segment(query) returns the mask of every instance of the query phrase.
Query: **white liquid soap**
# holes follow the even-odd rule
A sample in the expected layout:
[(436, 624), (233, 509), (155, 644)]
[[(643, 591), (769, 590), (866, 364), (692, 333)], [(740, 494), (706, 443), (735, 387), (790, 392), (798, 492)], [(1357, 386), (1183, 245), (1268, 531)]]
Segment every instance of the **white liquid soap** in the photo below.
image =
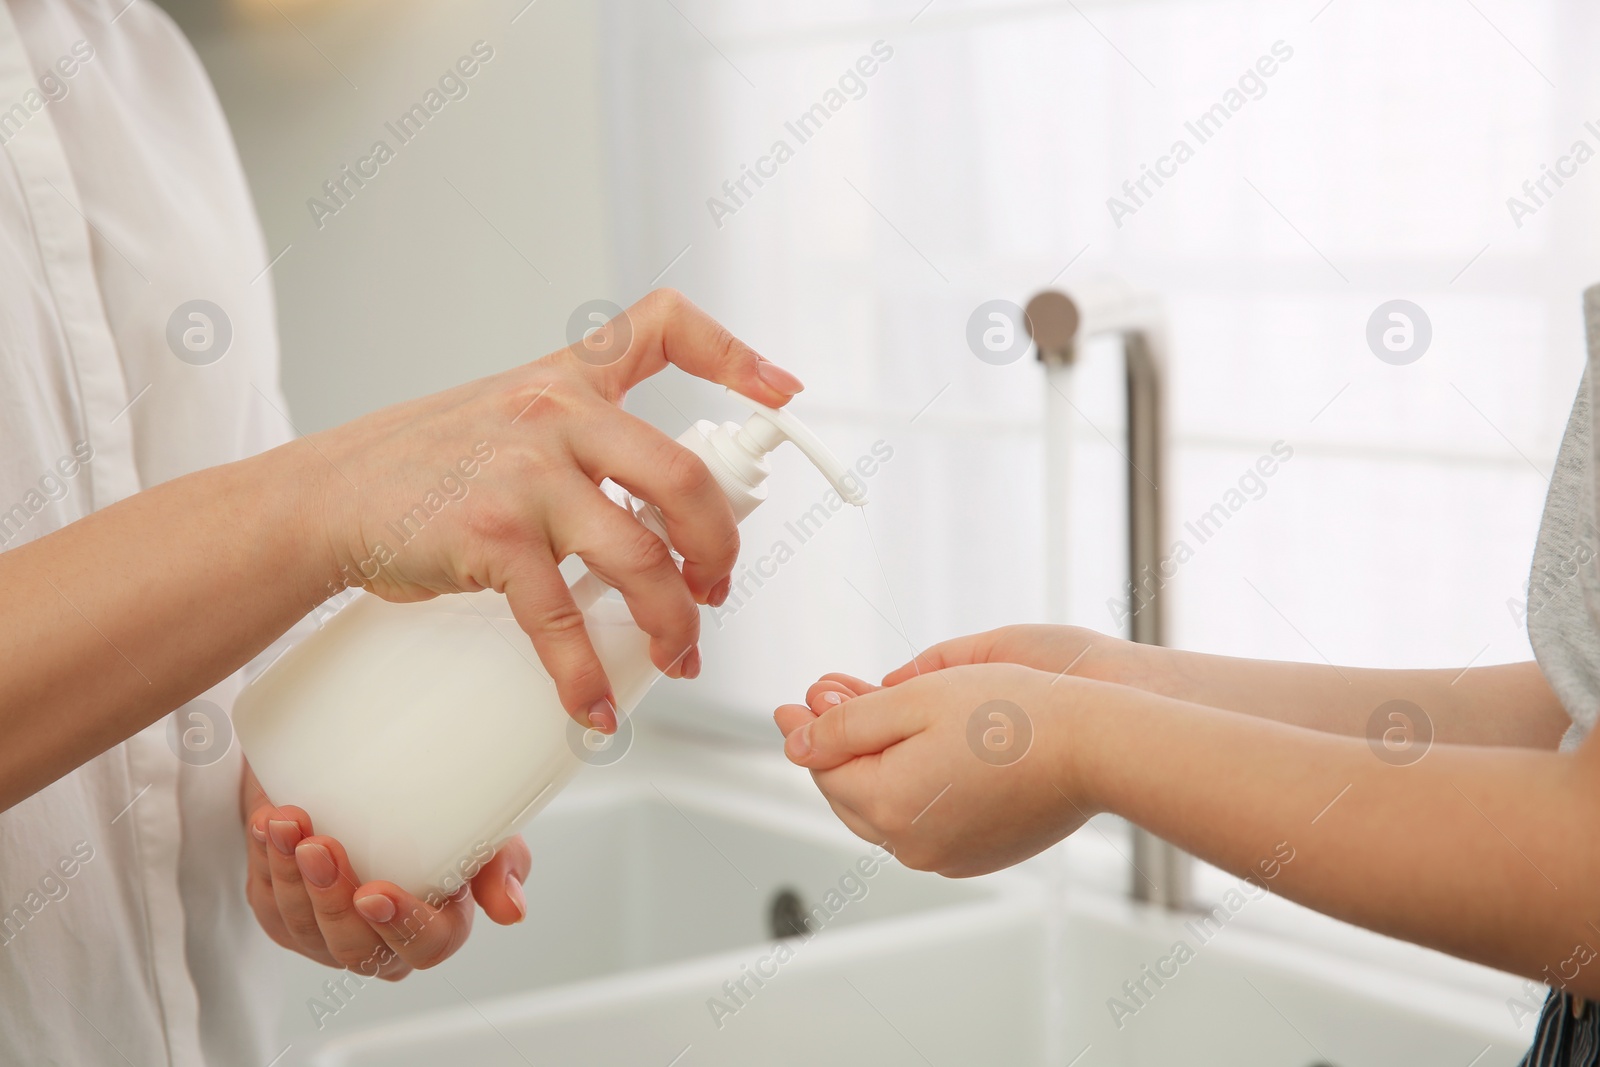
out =
[[(231, 715), (245, 755), (270, 798), (306, 809), (317, 832), (341, 841), (360, 880), (389, 880), (423, 899), (459, 890), (499, 847), (549, 802), (605, 741), (572, 721), (504, 595), (489, 591), (446, 595), (422, 603), (392, 604), (370, 594), (360, 596), (271, 664), (239, 695)], [(699, 422), (678, 439), (704, 460), (740, 522), (766, 498), (767, 454), (786, 440), (795, 444), (851, 504), (865, 504), (864, 487), (795, 416), (730, 393), (755, 411), (744, 424)], [(661, 675), (648, 657), (649, 636), (638, 628), (621, 596), (587, 571), (571, 588), (616, 697), (621, 723)], [(659, 510), (620, 493), (619, 503), (665, 541), (666, 533)]]

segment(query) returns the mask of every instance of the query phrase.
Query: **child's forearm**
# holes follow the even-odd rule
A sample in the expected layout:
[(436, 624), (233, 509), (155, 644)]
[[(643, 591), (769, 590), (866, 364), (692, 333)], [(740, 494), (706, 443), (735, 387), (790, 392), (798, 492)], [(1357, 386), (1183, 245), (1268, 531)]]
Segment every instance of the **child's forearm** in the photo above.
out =
[(933, 670), (983, 663), (1015, 663), (1056, 675), (1109, 681), (1184, 700), (1327, 732), (1360, 736), (1368, 731), (1374, 712), (1386, 702), (1402, 699), (1418, 706), (1430, 720), (1436, 741), (1554, 749), (1570, 721), (1534, 662), (1415, 670), (1393, 670), (1236, 658), (1134, 643), (1081, 627), (1022, 623), (939, 642), (888, 674), (884, 684), (896, 685)]
[[(1334, 736), (1124, 688), (1094, 686), (1095, 693), (1074, 692), (1065, 762), (1091, 804), (1119, 814), (1232, 873), (1247, 874), (1289, 899), (1360, 925), (1544, 981), (1563, 982), (1576, 993), (1600, 998), (1600, 962), (1581, 967), (1600, 950), (1600, 866), (1600, 751), (1591, 744), (1574, 754), (1436, 744), (1416, 763), (1399, 767), (1381, 760), (1365, 739)], [(1278, 853), (1285, 844), (1294, 857), (1285, 864)]]
[(1331, 733), (1365, 736), (1380, 705), (1403, 699), (1417, 706), (1428, 718), (1435, 742), (1554, 749), (1571, 722), (1534, 662), (1463, 668), (1396, 670), (1342, 667), (1325, 664), (1243, 659), (1147, 646), (1126, 646), (1126, 652), (1112, 658), (1121, 664), (1116, 680), (1167, 696)]

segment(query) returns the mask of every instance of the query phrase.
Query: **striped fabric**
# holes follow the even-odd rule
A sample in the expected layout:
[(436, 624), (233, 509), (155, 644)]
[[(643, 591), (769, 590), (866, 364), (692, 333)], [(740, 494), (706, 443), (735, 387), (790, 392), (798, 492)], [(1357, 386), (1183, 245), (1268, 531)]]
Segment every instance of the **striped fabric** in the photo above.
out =
[(1518, 1067), (1597, 1067), (1600, 1063), (1600, 1008), (1567, 993), (1552, 990), (1544, 1005), (1532, 1046)]

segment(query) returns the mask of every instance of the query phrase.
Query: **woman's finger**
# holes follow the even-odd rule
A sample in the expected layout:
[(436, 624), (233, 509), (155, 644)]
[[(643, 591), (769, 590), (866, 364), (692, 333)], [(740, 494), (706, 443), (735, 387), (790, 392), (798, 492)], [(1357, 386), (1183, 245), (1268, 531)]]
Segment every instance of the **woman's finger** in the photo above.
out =
[(284, 924), (302, 951), (327, 953), (311, 902), (295, 859), (295, 849), (303, 839), (311, 833), (311, 822), (304, 810), (293, 806), (278, 806), (269, 812), (266, 829), (268, 838), (267, 853), (275, 900)]
[(586, 473), (597, 482), (606, 477), (661, 510), (673, 548), (683, 557), (682, 575), (696, 601), (705, 604), (716, 586), (729, 576), (738, 555), (739, 537), (731, 506), (702, 459), (645, 421), (617, 408), (608, 408), (595, 432), (576, 436), (571, 443), (574, 455)]
[(527, 915), (527, 905), (523, 887), (531, 868), (531, 853), (524, 839), (520, 835), (507, 842), (473, 878), (471, 884), (473, 897), (491, 920), (501, 925), (520, 923)]
[(543, 665), (549, 671), (565, 710), (580, 725), (611, 733), (616, 727), (616, 710), (607, 677), (590, 640), (582, 614), (577, 607), (550, 551), (543, 546), (529, 549), (509, 566), (503, 588), (517, 623), (528, 634)]
[(438, 965), (460, 948), (470, 932), (474, 910), (470, 894), (466, 887), (435, 907), (417, 898), (390, 882), (372, 882), (364, 885), (355, 892), (354, 904), (360, 914), (406, 964), (420, 970)]
[(328, 950), (339, 965), (364, 976), (398, 980), (411, 970), (384, 941), (354, 906), (354, 893), (360, 884), (342, 846), (331, 837), (313, 836), (302, 840), (295, 848), (295, 860), (321, 936)]
[(576, 552), (595, 576), (621, 593), (638, 627), (650, 635), (651, 661), (670, 677), (698, 674), (699, 611), (666, 543), (590, 485), (587, 493), (568, 494), (567, 503), (551, 532), (553, 545), (559, 555)]
[(805, 387), (798, 378), (761, 357), (684, 296), (674, 290), (662, 289), (650, 293), (605, 327), (612, 332), (610, 350), (604, 354), (605, 365), (596, 367), (596, 357), (571, 351), (573, 360), (590, 369), (612, 400), (620, 400), (630, 388), (663, 369), (669, 363), (697, 377), (723, 385), (773, 408), (784, 404)]
[(299, 951), (299, 945), (284, 923), (275, 898), (268, 854), (267, 823), (274, 809), (269, 805), (255, 808), (246, 823), (247, 871), (246, 898), (263, 929), (276, 944), (293, 951)]

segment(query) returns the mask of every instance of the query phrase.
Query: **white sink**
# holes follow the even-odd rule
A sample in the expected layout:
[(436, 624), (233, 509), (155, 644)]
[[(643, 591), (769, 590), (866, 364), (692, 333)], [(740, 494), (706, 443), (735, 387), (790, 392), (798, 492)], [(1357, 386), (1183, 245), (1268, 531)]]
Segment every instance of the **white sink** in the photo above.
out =
[[(1357, 939), (1336, 949), (1238, 922), (1202, 944), (1183, 916), (1158, 912), (1075, 882), (1048, 908), (1041, 868), (952, 882), (886, 863), (864, 878), (856, 864), (872, 852), (826, 812), (802, 772), (740, 752), (722, 755), (668, 750), (632, 754), (614, 771), (592, 771), (526, 830), (534, 858), (527, 922), (508, 930), (482, 920), (458, 957), (395, 985), (370, 981), (335, 999), (324, 986), (336, 973), (293, 957), (283, 1067), (642, 1065), (649, 1067), (772, 1065), (1147, 1067), (1179, 1062), (1202, 1067), (1405, 1067), (1425, 1063), (1510, 1067), (1531, 1035), (1532, 1024), (1506, 1013), (1516, 980), (1337, 924)], [(830, 889), (838, 894), (823, 926), (776, 956), (771, 913), (776, 896), (789, 890), (809, 907), (827, 903)], [(1196, 945), (1195, 958), (1120, 1018), (1110, 1004), (1183, 939)], [(320, 1030), (307, 1002), (325, 1004)]]
[[(1042, 1062), (1044, 1030), (1042, 910), (1032, 881), (1016, 876), (952, 882), (872, 859), (872, 849), (827, 817), (737, 791), (666, 781), (629, 784), (559, 799), (525, 832), (536, 861), (528, 883), (529, 917), (522, 926), (502, 930), (482, 921), (456, 959), (397, 984), (366, 982), (317, 1031), (306, 998), (337, 1005), (322, 987), (333, 972), (307, 964), (295, 967), (290, 1061), (325, 1067), (534, 1064), (742, 1064)], [(826, 917), (810, 936), (773, 941), (773, 902), (786, 891)]]
[[(1532, 1037), (1531, 1019), (1519, 1030), (1506, 1009), (1506, 996), (1521, 989), (1514, 979), (1393, 941), (1383, 948), (1397, 960), (1364, 960), (1241, 928), (1198, 934), (1194, 914), (1173, 915), (1121, 901), (1080, 896), (1065, 911), (1060, 944), (1066, 965), (1059, 999), (1066, 1060), (1088, 1047), (1078, 1067), (1361, 1067), (1510, 1067), (1518, 1062)], [(1165, 964), (1179, 940), (1195, 950), (1182, 965)], [(1470, 979), (1491, 978), (1474, 989)], [(1124, 982), (1143, 985), (1130, 993)]]

